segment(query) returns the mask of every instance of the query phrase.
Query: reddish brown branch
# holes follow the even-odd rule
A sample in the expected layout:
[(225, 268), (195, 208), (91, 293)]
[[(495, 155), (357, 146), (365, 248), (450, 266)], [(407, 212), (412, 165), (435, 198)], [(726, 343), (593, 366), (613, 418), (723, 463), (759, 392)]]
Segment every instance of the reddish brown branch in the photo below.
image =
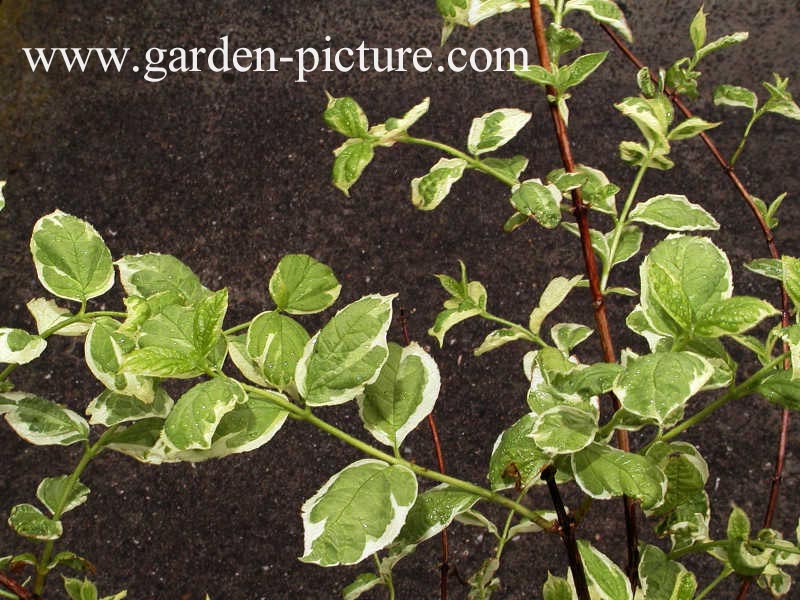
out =
[[(440, 587), (440, 592), (441, 600), (447, 600), (448, 594), (448, 580), (450, 572), (449, 557), (449, 545), (447, 529), (445, 527), (440, 534), (441, 544)], [(429, 413), (427, 418), (430, 429), (437, 461), (438, 471), (443, 474), (445, 473), (445, 464), (436, 423), (432, 413)], [(403, 308), (400, 308), (400, 321), (405, 345), (408, 346), (411, 342), (408, 327), (407, 317)]]
[(0, 584), (8, 590), (19, 597), (20, 600), (42, 600), (44, 599), (33, 592), (28, 590), (15, 580), (7, 575), (0, 573)]
[[(779, 260), (781, 256), (775, 241), (774, 234), (743, 183), (735, 171), (706, 132), (701, 132), (700, 137), (746, 203), (758, 223), (772, 258)], [(776, 511), (785, 462), (790, 420), (789, 409), (783, 409), (781, 415), (781, 422), (775, 468), (771, 481), (769, 500), (763, 522), (763, 528), (770, 528)], [(646, 67), (612, 29), (604, 24), (600, 25), (630, 62), (640, 69)], [(780, 289), (782, 326), (787, 327), (790, 323), (790, 301), (785, 288), (781, 283)], [(681, 113), (687, 118), (695, 116), (674, 91), (665, 89), (665, 92)], [(751, 582), (744, 580), (737, 599), (743, 600), (746, 596)], [(658, 84), (658, 79), (650, 72), (650, 78)], [(783, 368), (790, 368), (790, 362), (788, 358)], [(789, 349), (784, 344), (784, 353)]]
[[(573, 210), (579, 230), (586, 274), (588, 279), (597, 330), (605, 362), (616, 363), (616, 355), (606, 313), (604, 297), (602, 293), (596, 258), (592, 247), (588, 219), (588, 210), (583, 201), (581, 189), (576, 187), (572, 192)], [(635, 585), (638, 566), (638, 532), (635, 502), (625, 496), (624, 503), (628, 558), (627, 572), (631, 582)], [(566, 127), (556, 104), (551, 102), (550, 111), (554, 124), (563, 165), (567, 172), (575, 172), (575, 164)], [(544, 69), (551, 71), (551, 66), (539, 0), (533, 0), (530, 4), (531, 16), (540, 64)], [(619, 448), (627, 453), (631, 450), (627, 431), (619, 429), (616, 433), (616, 438)], [(618, 399), (611, 394), (615, 411), (621, 408)], [(551, 86), (547, 86), (547, 95), (556, 96), (556, 90)]]

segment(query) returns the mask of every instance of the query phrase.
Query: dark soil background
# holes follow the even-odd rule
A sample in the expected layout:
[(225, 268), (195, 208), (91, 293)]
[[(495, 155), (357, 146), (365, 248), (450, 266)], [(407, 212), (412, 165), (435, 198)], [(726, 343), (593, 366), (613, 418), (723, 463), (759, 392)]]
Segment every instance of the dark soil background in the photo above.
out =
[[(471, 118), (505, 105), (534, 111), (534, 121), (499, 155), (528, 155), (530, 178), (560, 166), (545, 100), (540, 90), (503, 73), (313, 73), (301, 84), (288, 66), (275, 73), (174, 73), (158, 84), (144, 81), (141, 72), (31, 73), (20, 47), (128, 47), (141, 65), (147, 47), (212, 47), (227, 33), (233, 47), (271, 47), (286, 57), (299, 47), (335, 47), (431, 47), (438, 58), (440, 20), (433, 0), (371, 2), (364, 0), (233, 1), (1, 0), (0, 5), (0, 179), (7, 178), (7, 207), (0, 215), (0, 313), (3, 325), (33, 327), (24, 302), (43, 294), (28, 254), (28, 236), (37, 217), (58, 208), (91, 221), (117, 256), (150, 251), (172, 253), (192, 267), (210, 288), (231, 288), (230, 325), (243, 321), (270, 305), (265, 285), (281, 254), (304, 251), (331, 265), (344, 285), (340, 306), (369, 292), (399, 292), (413, 338), (434, 345), (427, 332), (444, 297), (431, 274), (456, 271), (459, 258), (487, 288), (493, 312), (523, 321), (551, 276), (583, 270), (576, 240), (564, 231), (546, 232), (532, 225), (506, 236), (500, 228), (511, 212), (503, 186), (470, 172), (437, 211), (422, 214), (409, 205), (409, 182), (439, 160), (437, 152), (401, 147), (381, 151), (348, 199), (330, 185), (331, 152), (342, 140), (323, 125), (324, 91), (357, 97), (374, 123), (399, 114), (429, 95), (431, 111), (412, 131), (463, 147)], [(93, 489), (89, 502), (66, 517), (63, 545), (94, 561), (101, 593), (127, 588), (131, 599), (224, 599), (335, 598), (354, 576), (373, 565), (328, 570), (297, 561), (303, 545), (299, 506), (332, 474), (358, 457), (356, 452), (304, 425), (289, 422), (270, 444), (253, 453), (197, 465), (146, 466), (112, 452), (99, 457), (82, 478)], [(444, 349), (433, 348), (444, 383), (436, 412), (450, 472), (477, 482), (483, 482), (493, 440), (525, 412), (522, 347), (513, 345), (478, 359), (471, 354), (489, 327), (470, 321), (452, 331)], [(705, 2), (712, 36), (749, 29), (751, 41), (704, 61), (703, 99), (691, 105), (706, 119), (727, 121), (712, 134), (729, 155), (746, 121), (744, 111), (715, 108), (708, 98), (715, 82), (756, 87), (774, 71), (796, 79), (800, 4), (795, 0)], [(712, 524), (719, 534), (732, 501), (761, 521), (773, 466), (779, 411), (760, 400), (747, 397), (688, 435), (708, 458), (713, 473), (707, 487), (717, 511)], [(712, 237), (730, 253), (739, 293), (765, 293), (777, 303), (774, 287), (741, 268), (745, 260), (766, 255), (766, 247), (740, 198), (698, 140), (675, 144), (676, 170), (648, 175), (640, 198), (672, 191), (704, 204), (725, 226)], [(617, 157), (617, 142), (639, 135), (611, 104), (635, 92), (635, 71), (613, 48), (607, 61), (572, 100), (570, 130), (577, 159), (605, 170), (625, 191), (634, 175)], [(771, 115), (757, 125), (738, 170), (755, 194), (770, 199), (788, 190), (778, 241), (783, 253), (799, 255), (797, 124)], [(33, 499), (40, 478), (71, 471), (78, 449), (32, 447), (5, 426), (0, 427), (0, 511)], [(665, 66), (691, 49), (687, 29), (698, 3), (679, 0), (627, 2), (636, 51), (651, 65)], [(82, 364), (82, 346), (55, 339), (42, 360), (13, 374), (16, 385), (81, 410), (101, 389)], [(547, 569), (563, 575), (566, 567), (558, 538), (542, 535), (523, 538), (508, 546), (498, 598), (538, 598)], [(455, 33), (448, 46), (534, 48), (526, 11), (518, 11)], [(432, 541), (397, 567), (398, 598), (438, 598), (438, 542)], [(624, 550), (620, 503), (596, 504), (579, 533), (619, 560)], [(492, 541), (473, 528), (451, 528), (452, 563), (464, 577), (492, 552)], [(776, 527), (792, 533), (798, 509), (798, 425), (794, 425)], [(643, 341), (625, 332), (622, 321), (635, 300), (613, 296), (610, 311), (617, 345), (643, 349)], [(571, 21), (584, 35), (586, 52), (612, 48), (610, 42), (589, 19), (577, 15)], [(559, 319), (592, 323), (588, 294), (583, 289), (571, 297)], [(428, 432), (422, 428), (408, 439), (407, 455), (422, 464), (434, 464)], [(363, 436), (354, 405), (321, 411), (339, 426)], [(0, 528), (0, 555), (28, 550), (5, 525)], [(637, 287), (635, 264), (615, 270), (617, 282)], [(718, 573), (713, 560), (696, 563), (702, 586)], [(94, 306), (122, 307), (117, 287)], [(598, 359), (597, 340), (580, 347), (583, 360)], [(464, 598), (467, 592), (454, 578), (451, 598)], [(53, 576), (47, 599), (60, 597), (58, 578)], [(531, 496), (536, 507), (548, 506), (542, 489)], [(313, 316), (302, 321), (312, 331), (323, 321)], [(649, 247), (662, 235), (651, 229), (645, 239)], [(712, 597), (732, 598), (734, 584)], [(573, 504), (578, 495), (568, 486), (564, 493)]]

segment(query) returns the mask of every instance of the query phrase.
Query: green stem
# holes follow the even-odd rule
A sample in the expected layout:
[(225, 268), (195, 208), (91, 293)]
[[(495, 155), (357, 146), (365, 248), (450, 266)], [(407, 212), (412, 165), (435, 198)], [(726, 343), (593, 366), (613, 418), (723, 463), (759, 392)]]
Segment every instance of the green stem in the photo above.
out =
[(731, 168), (733, 168), (736, 162), (743, 150), (752, 127), (756, 121), (763, 113), (759, 110), (754, 112), (745, 129), (739, 144), (736, 149), (729, 162)]
[[(116, 431), (117, 427), (113, 426), (105, 431), (93, 445), (85, 443), (83, 455), (75, 469), (69, 476), (62, 495), (52, 517), (56, 521), (60, 520), (66, 506), (74, 488), (80, 476), (91, 460), (97, 456), (104, 448), (108, 438)], [(36, 574), (33, 587), (33, 592), (38, 595), (42, 593), (46, 577), (49, 571), (48, 566), (54, 547), (55, 541), (51, 540), (46, 543), (36, 566)]]
[(513, 322), (492, 314), (484, 310), (482, 311), (480, 316), (487, 320), (492, 321), (505, 326), (524, 335), (525, 338), (543, 347), (547, 345), (540, 337), (529, 329)]
[[(499, 564), (505, 545), (509, 541), (508, 536), (515, 512), (514, 510), (510, 510), (505, 522), (499, 541), (495, 557)], [(519, 503), (523, 499), (527, 492), (528, 491), (524, 491), (518, 495), (515, 501)]]
[(635, 198), (652, 157), (653, 149), (651, 148), (648, 153), (646, 158), (638, 170), (634, 180), (625, 201), (623, 208), (615, 225), (607, 259), (603, 265), (601, 280), (601, 290), (605, 291), (613, 264), (615, 255), (619, 245), (624, 228), (627, 224), (627, 219)]
[(701, 600), (706, 597), (709, 593), (713, 591), (717, 585), (718, 585), (732, 573), (732, 570), (726, 567), (722, 571), (711, 583), (702, 590), (698, 596), (696, 596), (695, 600)]
[(731, 401), (742, 397), (750, 393), (755, 386), (766, 376), (775, 370), (787, 357), (789, 353), (785, 353), (776, 357), (749, 378), (737, 386), (731, 389), (719, 398), (705, 407), (697, 413), (663, 434), (660, 439), (667, 442), (687, 429), (701, 422), (707, 418), (717, 410), (721, 408)]
[(243, 323), (235, 326), (223, 331), (223, 336), (229, 336), (240, 331), (249, 327), (252, 322), (252, 320)]
[(0, 590), (0, 597), (5, 598), (7, 598), (11, 600), (19, 600), (19, 596), (11, 592), (1, 589)]
[(299, 420), (305, 421), (319, 429), (337, 438), (367, 455), (393, 465), (404, 466), (419, 476), (439, 482), (448, 484), (456, 488), (512, 510), (522, 516), (527, 518), (546, 531), (552, 530), (552, 524), (534, 511), (502, 495), (490, 490), (468, 482), (410, 462), (382, 451), (352, 436), (316, 416), (309, 410), (305, 410), (294, 404), (279, 393), (257, 387), (249, 384), (241, 383), (244, 389), (249, 392), (260, 396), (293, 415)]
[(418, 138), (406, 135), (398, 138), (398, 141), (406, 143), (415, 144), (434, 148), (445, 152), (457, 158), (464, 160), (471, 167), (494, 177), (509, 186), (514, 187), (520, 183), (517, 179), (509, 177), (508, 175), (488, 166), (482, 161), (458, 149), (443, 143), (422, 138)]

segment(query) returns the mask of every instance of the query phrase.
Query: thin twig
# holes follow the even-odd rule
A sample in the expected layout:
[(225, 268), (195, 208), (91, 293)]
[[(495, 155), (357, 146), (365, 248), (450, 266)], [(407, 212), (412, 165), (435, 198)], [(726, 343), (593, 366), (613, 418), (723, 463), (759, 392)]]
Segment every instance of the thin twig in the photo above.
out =
[(543, 472), (541, 478), (546, 482), (558, 519), (560, 536), (566, 547), (570, 569), (572, 574), (575, 587), (579, 600), (590, 600), (588, 586), (579, 550), (576, 542), (574, 521), (567, 513), (555, 480), (556, 468), (550, 464)]
[[(448, 596), (448, 580), (450, 572), (449, 557), (449, 546), (447, 528), (441, 530), (441, 553), (440, 578), (440, 592), (441, 600), (447, 600)], [(436, 456), (438, 469), (440, 473), (445, 474), (445, 469), (444, 457), (441, 446), (436, 423), (432, 413), (429, 413), (427, 418), (430, 429)], [(404, 341), (407, 347), (411, 342), (410, 336), (408, 330), (408, 321), (405, 311), (401, 306), (400, 313), (400, 320)]]
[[(588, 278), (597, 329), (605, 362), (616, 363), (616, 356), (605, 309), (605, 303), (601, 288), (601, 280), (591, 242), (587, 208), (583, 201), (581, 189), (576, 187), (571, 193), (573, 202), (574, 215), (579, 229), (586, 274)], [(638, 547), (637, 507), (631, 498), (623, 497), (628, 555), (627, 573), (630, 580), (635, 586), (637, 574), (639, 554)], [(562, 161), (566, 172), (575, 172), (575, 164), (566, 127), (556, 104), (550, 102), (550, 111), (554, 124)], [(550, 71), (551, 67), (539, 0), (534, 0), (530, 3), (531, 17), (540, 63), (543, 68)], [(616, 435), (618, 447), (625, 452), (630, 452), (628, 432), (618, 428)], [(621, 408), (618, 399), (612, 394), (612, 400), (615, 411)], [(554, 97), (557, 91), (551, 86), (547, 86), (547, 94)]]
[[(775, 241), (774, 234), (743, 183), (738, 176), (733, 167), (724, 157), (707, 132), (701, 132), (700, 137), (747, 204), (757, 221), (767, 244), (771, 257), (779, 260), (781, 256)], [(785, 462), (790, 420), (789, 409), (782, 409), (781, 422), (775, 468), (771, 481), (770, 494), (763, 522), (764, 529), (771, 527), (777, 506)], [(631, 63), (640, 69), (646, 67), (616, 33), (608, 25), (600, 24), (602, 28)], [(790, 301), (784, 285), (780, 284), (781, 307), (781, 322), (783, 327), (790, 326)], [(666, 94), (686, 118), (690, 118), (694, 115), (673, 90), (665, 90)], [(737, 599), (743, 600), (746, 596), (751, 582), (744, 580)], [(657, 84), (658, 80), (649, 69), (651, 79)], [(784, 365), (786, 369), (790, 368), (790, 359), (787, 358)], [(784, 351), (789, 350), (784, 343)]]
[(0, 584), (19, 597), (20, 600), (42, 600), (44, 599), (33, 592), (28, 590), (18, 582), (12, 578), (0, 572)]

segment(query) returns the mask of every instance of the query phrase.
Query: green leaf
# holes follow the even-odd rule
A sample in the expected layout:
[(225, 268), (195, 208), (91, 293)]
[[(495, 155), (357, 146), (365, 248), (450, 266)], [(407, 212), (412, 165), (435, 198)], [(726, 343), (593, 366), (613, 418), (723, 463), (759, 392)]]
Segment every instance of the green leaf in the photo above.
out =
[(800, 386), (797, 385), (797, 381), (792, 379), (792, 374), (788, 371), (779, 371), (764, 378), (756, 387), (756, 391), (769, 401), (790, 410), (800, 411)]
[(341, 309), (306, 345), (303, 355), (297, 365), (295, 379), (298, 391), (309, 406), (335, 405), (351, 400), (363, 392), (365, 386), (375, 382), (388, 355), (386, 336), (392, 317), (392, 301), (395, 296), (369, 295)]
[(607, 56), (608, 52), (600, 52), (580, 56), (575, 61), (568, 65), (560, 68), (559, 79), (559, 91), (564, 92), (569, 88), (580, 84), (590, 75), (603, 63)]
[(204, 298), (211, 293), (200, 282), (199, 278), (184, 264), (173, 256), (154, 253), (140, 255), (132, 255), (126, 256), (116, 262), (120, 275), (120, 279), (125, 292), (130, 296), (139, 296), (143, 298), (150, 298), (160, 293), (168, 292), (181, 299), (182, 304), (191, 304)]
[(413, 205), (421, 210), (432, 210), (438, 207), (451, 190), (452, 185), (462, 177), (464, 170), (467, 166), (467, 162), (460, 158), (442, 159), (437, 162), (425, 176), (412, 179), (411, 186), (411, 200)]
[(156, 346), (137, 349), (126, 357), (121, 366), (126, 375), (131, 374), (154, 377), (185, 379), (196, 377), (203, 373), (202, 360), (193, 353), (187, 354), (179, 349)]
[(45, 288), (58, 297), (82, 302), (101, 295), (110, 289), (114, 281), (114, 274), (111, 254), (100, 235), (89, 223), (61, 211), (57, 210), (37, 220), (34, 227), (30, 245), (38, 277)]
[(754, 327), (764, 319), (780, 313), (772, 305), (758, 298), (746, 296), (734, 296), (710, 305), (706, 305), (701, 313), (697, 315), (697, 320), (695, 324), (695, 333), (700, 336), (713, 337), (742, 333)]
[(335, 98), (326, 92), (328, 102), (327, 107), (323, 114), (326, 124), (334, 130), (348, 137), (355, 138), (366, 137), (369, 125), (368, 120), (363, 110), (353, 98), (347, 97)]
[(585, 540), (577, 540), (578, 547), (592, 597), (598, 600), (633, 600), (633, 593), (628, 579), (619, 567), (606, 556)]
[(661, 96), (654, 99), (648, 99), (641, 97), (629, 97), (614, 106), (636, 124), (646, 139), (649, 148), (655, 148), (668, 149), (667, 132), (671, 119), (671, 113), (664, 110), (661, 104)]
[(374, 383), (366, 386), (363, 394), (358, 401), (360, 415), (368, 431), (381, 443), (396, 449), (400, 447), (406, 437), (432, 410), (440, 390), (440, 377), (438, 368), (433, 358), (417, 344), (413, 343), (403, 348), (391, 342), (388, 346), (388, 357)]
[(570, 406), (559, 406), (544, 412), (538, 416), (530, 435), (536, 444), (541, 450), (549, 455), (572, 454), (581, 450), (593, 442), (598, 429), (597, 419), (595, 414)]
[(47, 400), (34, 396), (26, 396), (18, 400), (15, 407), (5, 414), (5, 419), (20, 437), (35, 445), (67, 445), (88, 440), (89, 430), (88, 423), (79, 415), (73, 411)]
[(695, 53), (705, 44), (707, 36), (706, 18), (708, 14), (704, 10), (703, 4), (695, 15), (690, 25), (690, 37), (693, 44)]
[(107, 440), (107, 448), (132, 457), (142, 462), (150, 462), (148, 456), (154, 445), (158, 442), (163, 430), (164, 419), (158, 418), (149, 418), (136, 422), (129, 426), (116, 430)]
[(460, 282), (449, 276), (442, 274), (436, 275), (442, 286), (452, 297), (444, 302), (444, 310), (438, 314), (432, 327), (428, 330), (429, 334), (436, 338), (442, 346), (444, 336), (449, 329), (458, 323), (474, 316), (480, 315), (486, 309), (487, 295), (484, 286), (478, 281), (469, 281), (464, 263), (459, 261), (461, 272)]
[(706, 359), (692, 352), (660, 352), (630, 359), (616, 380), (612, 389), (622, 405), (627, 411), (647, 419), (654, 419), (660, 424), (674, 421), (676, 414), (681, 415), (687, 401), (703, 387), (713, 374), (713, 367)]
[(0, 328), (0, 363), (17, 364), (26, 364), (36, 359), (43, 353), (47, 345), (46, 340), (36, 335), (32, 335), (21, 329), (5, 328)]
[[(43, 298), (36, 298), (29, 301), (26, 306), (36, 322), (38, 334), (41, 334), (68, 319), (74, 316), (68, 309), (60, 307), (54, 301)], [(61, 328), (54, 335), (69, 336), (81, 336), (86, 334), (90, 328), (88, 323), (77, 322)]]
[(265, 379), (260, 366), (249, 354), (246, 342), (247, 334), (237, 336), (229, 337), (227, 347), (229, 356), (236, 367), (248, 380), (262, 387), (270, 387), (271, 385)]
[(330, 306), (338, 299), (341, 287), (332, 270), (326, 265), (304, 254), (291, 254), (283, 257), (279, 262), (269, 281), (269, 291), (272, 298), (280, 310), (297, 315), (318, 313)]
[(585, 325), (574, 323), (560, 323), (551, 327), (550, 334), (551, 338), (558, 349), (565, 353), (569, 353), (578, 345), (592, 335), (593, 330)]
[(262, 379), (278, 389), (285, 390), (294, 382), (294, 375), (297, 364), (310, 337), (304, 328), (295, 320), (276, 311), (268, 311), (260, 314), (253, 319), (248, 330), (246, 341), (246, 354), (253, 359)]
[(625, 495), (641, 500), (643, 509), (653, 509), (663, 501), (667, 486), (666, 476), (649, 458), (629, 453), (595, 442), (580, 452), (571, 456), (571, 464), (577, 484), (590, 496), (597, 499), (606, 499)]
[(713, 94), (713, 98), (715, 105), (723, 105), (748, 108), (755, 113), (758, 105), (758, 100), (756, 94), (747, 88), (731, 85), (724, 84), (716, 87)]
[(644, 260), (640, 268), (641, 286), (641, 305), (646, 319), (654, 332), (664, 335), (677, 335), (692, 331), (700, 316), (707, 308), (731, 297), (733, 288), (731, 267), (725, 254), (707, 238), (685, 236), (673, 234), (655, 246)]
[(574, 587), (567, 579), (555, 576), (548, 572), (548, 577), (543, 587), (543, 600), (573, 600), (576, 595)]
[(783, 283), (790, 298), (795, 307), (800, 307), (800, 259), (784, 255), (781, 259), (783, 272), (782, 277)]
[(57, 513), (61, 515), (79, 506), (87, 501), (90, 489), (79, 481), (75, 481), (71, 489), (67, 495), (67, 491), (69, 480), (69, 476), (63, 475), (61, 476), (45, 478), (39, 485), (36, 492), (36, 496), (49, 511), (54, 515)]
[(93, 425), (102, 425), (109, 427), (122, 423), (155, 417), (166, 418), (175, 404), (166, 391), (159, 387), (155, 391), (153, 401), (146, 403), (133, 396), (120, 394), (109, 390), (104, 391), (90, 403), (85, 412), (90, 418), (89, 423)]
[(478, 308), (468, 308), (464, 309), (447, 309), (439, 313), (436, 318), (434, 324), (428, 331), (429, 335), (435, 337), (439, 343), (441, 348), (444, 343), (444, 337), (448, 330), (457, 324), (474, 316), (480, 315), (482, 311)]
[(789, 346), (792, 368), (791, 378), (796, 381), (800, 379), (800, 325), (792, 325), (783, 329), (780, 334), (781, 339)]
[(3, 191), (7, 182), (5, 181), (0, 181), (0, 211), (2, 211), (5, 207), (6, 203), (4, 198)]
[(559, 276), (551, 280), (545, 288), (540, 297), (538, 306), (534, 308), (529, 317), (529, 329), (538, 334), (545, 318), (561, 304), (582, 279), (582, 275), (577, 275), (569, 279)]
[(555, 86), (556, 82), (556, 77), (553, 72), (547, 70), (539, 65), (533, 64), (526, 67), (516, 66), (514, 68), (514, 75), (521, 78), (542, 86)]
[(301, 561), (327, 566), (354, 564), (391, 543), (399, 533), (407, 516), (417, 497), (417, 481), (412, 471), (401, 465), (391, 466), (379, 460), (366, 459), (353, 463), (329, 479), (316, 494), (303, 504), (302, 513), (304, 528), (304, 552)]
[(511, 204), (519, 212), (527, 216), (532, 217), (544, 227), (550, 229), (556, 227), (561, 220), (560, 206), (562, 198), (561, 192), (554, 184), (545, 185), (538, 179), (530, 179), (512, 188)]
[(462, 491), (447, 484), (441, 484), (418, 495), (393, 546), (404, 547), (410, 545), (417, 545), (437, 534), (448, 527), (458, 515), (472, 508), (479, 499), (476, 495)]
[(362, 573), (357, 576), (355, 580), (345, 587), (342, 591), (343, 600), (355, 600), (368, 591), (379, 585), (383, 584), (383, 580), (377, 575), (373, 573)]
[(369, 131), (370, 136), (379, 138), (375, 145), (391, 147), (403, 136), (407, 135), (407, 130), (428, 112), (430, 101), (429, 97), (424, 99), (408, 111), (400, 118), (388, 118), (385, 123), (378, 125), (372, 127)]
[(365, 169), (374, 158), (374, 146), (372, 141), (353, 139), (349, 139), (334, 151), (335, 158), (332, 173), (332, 184), (349, 197), (349, 190), (358, 180)]
[(529, 122), (532, 114), (518, 109), (508, 108), (502, 108), (487, 113), (473, 120), (468, 137), (467, 146), (469, 152), (476, 156), (485, 153), (494, 151), (507, 143), (516, 136), (521, 129)]
[(502, 328), (490, 332), (485, 338), (479, 347), (474, 350), (474, 355), (479, 356), (498, 348), (510, 342), (522, 339), (529, 339), (525, 332), (518, 329), (506, 328)]
[(642, 551), (638, 571), (643, 595), (648, 600), (693, 600), (697, 586), (697, 582), (695, 576), (679, 563), (671, 560), (667, 556), (660, 548), (647, 544)]
[(694, 61), (695, 64), (707, 56), (711, 53), (739, 43), (746, 41), (750, 35), (746, 32), (738, 32), (727, 35), (707, 44), (695, 52)]
[(12, 507), (8, 521), (13, 530), (21, 536), (31, 539), (45, 541), (51, 541), (60, 538), (63, 532), (61, 521), (55, 520), (48, 518), (43, 514), (35, 506), (28, 504), (22, 504)]
[(548, 25), (545, 32), (548, 50), (551, 58), (551, 63), (558, 63), (560, 56), (581, 46), (584, 41), (578, 32), (571, 28), (566, 28), (551, 21)]
[(529, 161), (526, 157), (520, 155), (516, 155), (511, 158), (499, 158), (489, 157), (482, 159), (483, 164), (503, 174), (512, 179), (518, 180), (520, 176), (527, 168)]
[(690, 547), (695, 544), (710, 541), (709, 534), (710, 508), (709, 500), (705, 491), (700, 491), (676, 507), (673, 511), (669, 512), (656, 528), (656, 534), (660, 536), (670, 535), (672, 545), (672, 550), (676, 551)]
[(228, 306), (228, 289), (222, 289), (199, 301), (195, 306), (192, 338), (194, 349), (198, 356), (204, 357), (214, 348), (222, 334), (222, 326)]
[(774, 85), (764, 81), (764, 86), (770, 94), (770, 97), (764, 105), (763, 110), (767, 112), (775, 113), (794, 120), (800, 120), (800, 109), (788, 89), (788, 78), (782, 78), (776, 73), (774, 75), (775, 81)]
[(727, 524), (726, 532), (728, 539), (740, 541), (749, 540), (751, 527), (749, 519), (746, 513), (736, 505), (733, 505)]
[(88, 560), (70, 551), (61, 551), (54, 555), (48, 563), (47, 568), (51, 571), (60, 566), (63, 565), (75, 571), (92, 571), (95, 567)]
[(670, 131), (668, 135), (668, 140), (679, 140), (688, 139), (696, 136), (702, 132), (719, 126), (721, 123), (718, 122), (714, 123), (709, 122), (697, 117), (692, 117), (683, 121)]
[(712, 215), (699, 205), (692, 203), (683, 195), (666, 194), (653, 197), (646, 201), (638, 204), (630, 213), (630, 219), (635, 222), (639, 222), (660, 227), (667, 230), (678, 231), (719, 230), (719, 224)]
[(756, 259), (744, 264), (745, 268), (753, 272), (763, 276), (781, 281), (783, 280), (783, 264), (781, 260), (769, 258), (770, 259)]
[(497, 491), (514, 487), (526, 488), (539, 480), (540, 472), (550, 461), (550, 457), (541, 450), (530, 436), (536, 422), (534, 414), (527, 414), (500, 435), (494, 445), (490, 461), (488, 477), (492, 490)]
[(636, 142), (624, 141), (619, 144), (620, 158), (631, 166), (640, 167), (645, 165), (649, 168), (654, 168), (660, 170), (669, 170), (674, 167), (674, 163), (667, 156), (669, 150), (660, 149), (650, 153), (642, 144)]
[(696, 448), (687, 442), (656, 442), (646, 451), (646, 456), (658, 464), (667, 477), (667, 490), (663, 504), (653, 510), (648, 511), (648, 515), (667, 515), (685, 505), (690, 505), (697, 494), (702, 493), (709, 476), (708, 465)]
[(101, 317), (94, 320), (85, 339), (84, 351), (86, 363), (92, 373), (105, 387), (120, 394), (134, 396), (146, 403), (152, 402), (154, 395), (153, 380), (130, 372), (122, 372), (122, 364), (126, 357), (136, 350), (136, 341), (132, 336), (120, 331), (120, 323), (108, 317)]
[(165, 422), (164, 431), (167, 441), (178, 450), (199, 449), (207, 449), (211, 447), (213, 435), (223, 416), (234, 409), (236, 405), (245, 401), (247, 397), (239, 382), (226, 378), (217, 378), (197, 384), (179, 398)]
[(625, 19), (624, 14), (614, 1), (610, 0), (569, 0), (566, 5), (565, 15), (568, 11), (577, 10), (587, 12), (591, 17), (600, 22), (608, 25), (619, 33), (629, 42), (633, 42), (632, 34)]

